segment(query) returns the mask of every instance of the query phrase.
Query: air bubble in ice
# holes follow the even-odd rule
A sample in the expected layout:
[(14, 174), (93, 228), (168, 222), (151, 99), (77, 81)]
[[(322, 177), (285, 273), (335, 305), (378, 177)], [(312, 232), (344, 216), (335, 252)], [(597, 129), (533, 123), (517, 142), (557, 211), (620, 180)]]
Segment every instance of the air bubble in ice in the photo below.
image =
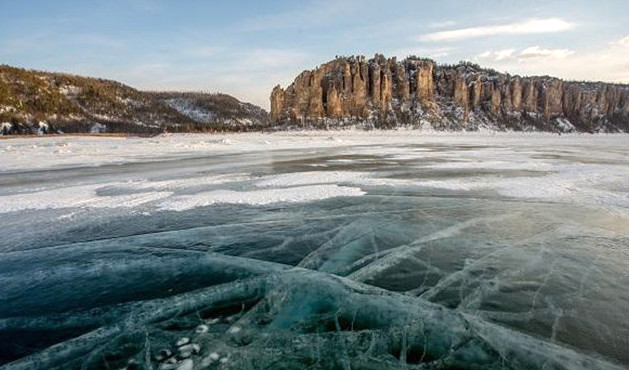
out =
[(207, 325), (201, 324), (203, 325), (199, 325), (195, 330), (196, 333), (198, 334), (202, 334), (208, 332), (209, 328)]
[(177, 366), (176, 370), (193, 370), (194, 368), (194, 364), (192, 360), (190, 359), (185, 359)]
[(176, 346), (182, 346), (188, 344), (190, 341), (191, 340), (187, 337), (182, 337), (176, 342)]
[(159, 362), (160, 362), (171, 357), (172, 356), (172, 352), (168, 349), (163, 349), (156, 355), (155, 356), (155, 360)]
[(179, 349), (179, 357), (182, 358), (186, 358), (191, 357), (192, 354), (198, 354), (200, 350), (200, 348), (198, 344), (188, 344), (181, 346)]
[(160, 365), (159, 370), (172, 370), (176, 369), (177, 365), (177, 361), (173, 358), (170, 358)]

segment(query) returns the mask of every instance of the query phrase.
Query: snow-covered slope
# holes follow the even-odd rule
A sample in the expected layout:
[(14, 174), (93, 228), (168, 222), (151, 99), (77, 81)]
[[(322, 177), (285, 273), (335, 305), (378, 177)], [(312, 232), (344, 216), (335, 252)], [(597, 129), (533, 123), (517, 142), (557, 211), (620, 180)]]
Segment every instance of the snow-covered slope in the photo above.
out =
[(266, 128), (268, 125), (268, 114), (264, 109), (249, 103), (242, 102), (230, 95), (217, 93), (215, 94), (192, 92), (160, 92), (154, 94), (157, 98), (173, 109), (195, 121), (205, 124), (209, 124), (213, 128), (218, 130), (239, 131)]

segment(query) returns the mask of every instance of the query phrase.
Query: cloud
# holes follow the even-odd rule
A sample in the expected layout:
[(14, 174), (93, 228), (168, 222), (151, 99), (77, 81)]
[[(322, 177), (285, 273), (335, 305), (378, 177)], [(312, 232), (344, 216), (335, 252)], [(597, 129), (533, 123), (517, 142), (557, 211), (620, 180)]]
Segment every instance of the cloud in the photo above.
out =
[(629, 47), (629, 35), (626, 36), (620, 39), (612, 41), (610, 44), (613, 46)]
[(562, 59), (575, 53), (574, 51), (567, 49), (545, 49), (538, 46), (532, 46), (534, 47), (529, 47), (523, 50), (519, 53), (519, 58), (545, 58)]
[(559, 18), (547, 18), (545, 19), (533, 19), (507, 24), (466, 28), (453, 30), (430, 33), (418, 36), (417, 40), (424, 42), (449, 41), (455, 41), (482, 37), (486, 37), (500, 35), (508, 35), (531, 34), (560, 32), (568, 30), (574, 27), (574, 24)]
[(506, 50), (501, 50), (494, 52), (495, 58), (495, 60), (502, 60), (510, 58), (512, 58), (514, 53), (515, 53), (515, 49), (504, 49)]
[(629, 54), (626, 49), (629, 44), (629, 35), (621, 38), (604, 43), (599, 48), (590, 48), (580, 51), (574, 51), (567, 49), (545, 49), (538, 46), (531, 46), (514, 53), (512, 57), (499, 59), (497, 57), (496, 51), (487, 51), (476, 56), (474, 60), (487, 67), (515, 74), (530, 75), (550, 75), (566, 79), (629, 83)]
[(567, 49), (548, 49), (537, 46), (531, 46), (516, 52), (516, 49), (508, 49), (493, 51), (487, 51), (477, 55), (477, 59), (487, 59), (495, 61), (499, 61), (511, 59), (520, 61), (521, 62), (528, 59), (563, 59), (575, 53), (573, 50)]

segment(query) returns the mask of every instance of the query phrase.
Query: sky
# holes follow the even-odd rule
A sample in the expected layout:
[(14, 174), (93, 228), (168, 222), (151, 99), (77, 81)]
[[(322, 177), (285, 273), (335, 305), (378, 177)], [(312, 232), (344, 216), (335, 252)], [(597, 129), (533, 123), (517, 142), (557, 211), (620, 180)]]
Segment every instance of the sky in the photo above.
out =
[(530, 75), (548, 75), (575, 80), (596, 80), (612, 82), (629, 82), (629, 1), (625, 0), (518, 0), (441, 0), (437, 1), (365, 0), (232, 0), (228, 1), (122, 0), (0, 0), (0, 63), (39, 70), (62, 72), (114, 79), (144, 90), (167, 90), (223, 92), (268, 109), (270, 90), (277, 84), (287, 86), (302, 70), (314, 68), (338, 55), (364, 54), (369, 57), (376, 53), (403, 58), (409, 55), (429, 57), (440, 63), (452, 63), (465, 60), (513, 74)]

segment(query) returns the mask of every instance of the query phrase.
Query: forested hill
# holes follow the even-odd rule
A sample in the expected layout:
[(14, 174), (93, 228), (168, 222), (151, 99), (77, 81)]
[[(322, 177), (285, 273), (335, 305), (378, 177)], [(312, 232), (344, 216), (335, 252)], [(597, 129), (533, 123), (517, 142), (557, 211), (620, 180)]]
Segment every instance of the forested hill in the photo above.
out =
[(249, 130), (264, 127), (268, 123), (267, 113), (263, 109), (225, 94), (165, 92), (160, 93), (140, 91), (116, 81), (58, 73), (42, 72), (0, 65), (0, 134), (99, 132), (153, 133), (166, 131), (176, 132), (217, 131), (227, 130), (232, 131)]

